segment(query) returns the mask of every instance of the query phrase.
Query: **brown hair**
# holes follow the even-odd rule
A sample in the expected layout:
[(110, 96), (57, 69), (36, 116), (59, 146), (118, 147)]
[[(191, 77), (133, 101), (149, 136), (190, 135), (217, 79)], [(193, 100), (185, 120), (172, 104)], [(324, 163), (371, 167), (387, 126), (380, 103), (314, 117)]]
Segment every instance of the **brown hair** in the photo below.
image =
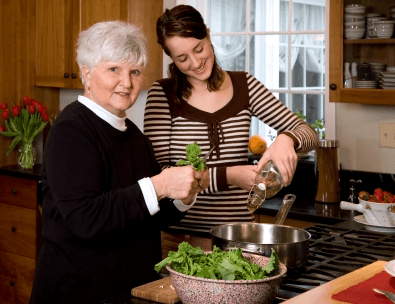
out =
[[(170, 56), (170, 54), (165, 44), (166, 39), (177, 36), (177, 37), (194, 38), (201, 40), (207, 37), (208, 33), (207, 28), (201, 15), (196, 9), (188, 5), (178, 5), (170, 10), (166, 9), (163, 15), (158, 18), (156, 28), (158, 42), (162, 47), (165, 53)], [(180, 104), (183, 98), (187, 99), (191, 96), (191, 92), (193, 87), (187, 79), (186, 75), (178, 69), (174, 62), (169, 65), (168, 75), (172, 82), (171, 94), (176, 104)], [(225, 78), (223, 71), (219, 65), (214, 54), (214, 65), (210, 76), (208, 79), (207, 87), (209, 91), (217, 91), (221, 86)]]

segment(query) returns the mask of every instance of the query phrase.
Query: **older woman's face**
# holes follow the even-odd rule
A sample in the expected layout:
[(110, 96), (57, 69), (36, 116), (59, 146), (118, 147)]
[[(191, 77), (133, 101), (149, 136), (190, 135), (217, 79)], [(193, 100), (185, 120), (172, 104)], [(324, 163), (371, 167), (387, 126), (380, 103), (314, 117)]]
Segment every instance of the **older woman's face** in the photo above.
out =
[(141, 90), (142, 80), (142, 66), (134, 66), (127, 62), (117, 62), (103, 61), (96, 66), (91, 72), (88, 72), (87, 86), (89, 87), (89, 91), (85, 92), (85, 96), (89, 98), (108, 111), (119, 117), (125, 117), (126, 115), (125, 111), (134, 105)]

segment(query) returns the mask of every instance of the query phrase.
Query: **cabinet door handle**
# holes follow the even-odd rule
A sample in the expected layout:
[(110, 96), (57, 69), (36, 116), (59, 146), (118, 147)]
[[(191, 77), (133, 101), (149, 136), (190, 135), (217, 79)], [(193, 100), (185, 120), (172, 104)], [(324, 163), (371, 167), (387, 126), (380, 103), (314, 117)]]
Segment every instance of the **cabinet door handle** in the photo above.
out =
[(12, 189), (12, 193), (15, 194), (17, 193), (17, 190), (16, 189)]
[(15, 232), (17, 228), (14, 226), (12, 226), (11, 229), (12, 232)]
[(332, 84), (334, 83), (330, 84), (330, 89), (332, 90), (336, 90), (337, 88), (336, 84)]
[(69, 74), (68, 73), (64, 73), (64, 78), (69, 78)]
[(72, 79), (75, 79), (77, 77), (73, 72), (71, 75)]

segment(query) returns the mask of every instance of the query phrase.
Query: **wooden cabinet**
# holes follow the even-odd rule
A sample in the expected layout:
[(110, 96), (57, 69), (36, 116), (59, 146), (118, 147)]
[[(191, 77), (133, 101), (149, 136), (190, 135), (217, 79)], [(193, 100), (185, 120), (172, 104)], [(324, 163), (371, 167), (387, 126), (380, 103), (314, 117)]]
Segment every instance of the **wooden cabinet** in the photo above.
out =
[(37, 257), (42, 244), (41, 230), (42, 228), (40, 211), (38, 209), (40, 185), (39, 180), (5, 175), (0, 172), (0, 195), (1, 199), (0, 206), (0, 303), (25, 304), (29, 301), (34, 276)]
[(51, 0), (36, 0), (36, 26), (35, 30), (36, 44), (36, 62), (35, 85), (40, 86), (81, 89), (83, 88), (79, 75), (79, 69), (75, 59), (75, 45), (79, 32), (100, 21), (111, 20), (124, 20), (140, 26), (148, 39), (149, 66), (145, 72), (147, 76), (143, 85), (143, 89), (147, 89), (156, 80), (162, 76), (162, 51), (155, 38), (154, 40), (156, 20), (163, 12), (163, 0)]
[[(354, 40), (344, 39), (343, 23), (344, 9), (345, 5), (356, 3), (352, 0), (331, 0), (329, 3), (330, 18), (329, 23), (330, 28), (329, 39), (329, 52), (330, 56), (329, 67), (329, 102), (351, 103), (391, 105), (395, 105), (395, 95), (393, 90), (375, 89), (366, 89), (344, 88), (344, 76), (343, 72), (344, 62), (369, 62), (384, 63), (390, 66), (395, 66), (395, 60), (394, 54), (395, 50), (395, 38), (389, 39), (360, 39)], [(372, 12), (377, 12), (383, 14), (388, 18), (390, 13), (390, 7), (395, 6), (395, 0), (364, 0), (357, 2), (367, 5), (367, 13)]]

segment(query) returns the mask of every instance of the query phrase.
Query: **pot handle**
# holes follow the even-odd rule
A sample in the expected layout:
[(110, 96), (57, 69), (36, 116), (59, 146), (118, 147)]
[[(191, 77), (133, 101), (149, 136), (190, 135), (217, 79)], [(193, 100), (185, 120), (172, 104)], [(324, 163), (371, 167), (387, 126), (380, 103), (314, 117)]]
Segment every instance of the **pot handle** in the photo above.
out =
[(344, 210), (354, 210), (359, 212), (364, 213), (364, 207), (360, 204), (356, 204), (345, 201), (341, 201), (340, 204), (340, 208)]
[(282, 225), (292, 205), (296, 198), (296, 195), (292, 194), (286, 194), (284, 198), (281, 206), (280, 209), (277, 214), (275, 219), (274, 224), (278, 225)]

